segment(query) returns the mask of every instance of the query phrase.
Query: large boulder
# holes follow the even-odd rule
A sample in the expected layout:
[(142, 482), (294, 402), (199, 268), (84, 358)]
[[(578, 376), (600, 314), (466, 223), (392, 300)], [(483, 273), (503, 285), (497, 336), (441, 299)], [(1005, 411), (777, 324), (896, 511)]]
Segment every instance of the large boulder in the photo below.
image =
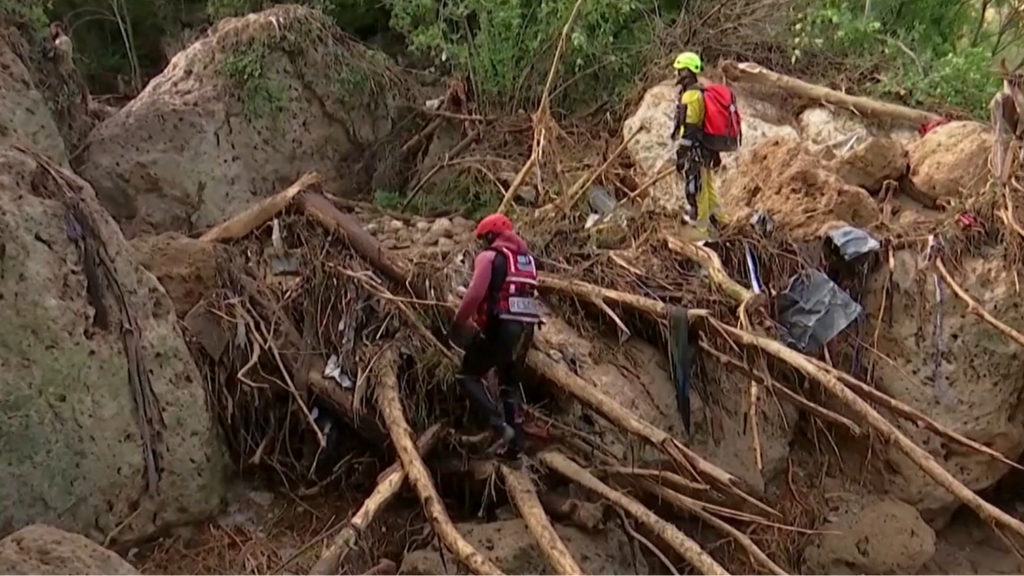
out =
[[(225, 488), (226, 461), (214, 421), (208, 409), (204, 384), (179, 331), (171, 302), (154, 277), (136, 263), (119, 229), (97, 201), (89, 185), (70, 172), (41, 164), (40, 156), (0, 147), (0, 327), (0, 472), (1, 526), (12, 530), (39, 521), (102, 540), (120, 526), (115, 540), (131, 540), (148, 535), (160, 528), (197, 519), (217, 511)], [(159, 478), (156, 492), (148, 491), (140, 427), (132, 376), (140, 372), (148, 381), (163, 418), (162, 429), (154, 416), (154, 442)], [(124, 310), (131, 315), (135, 327), (129, 332)]]
[(988, 160), (991, 150), (993, 134), (989, 127), (977, 122), (957, 121), (936, 127), (919, 140), (907, 147), (911, 180), (918, 190), (934, 202), (944, 199), (957, 200), (978, 195), (988, 185), (989, 172)]
[(86, 575), (132, 575), (140, 573), (115, 553), (78, 534), (69, 533), (49, 526), (34, 524), (21, 529), (0, 541), (0, 574), (45, 575), (81, 574)]
[[(1024, 414), (1019, 405), (1024, 386), (1024, 349), (967, 311), (965, 303), (944, 287), (941, 303), (936, 302), (932, 274), (914, 250), (900, 250), (893, 254), (892, 280), (886, 290), (887, 268), (869, 277), (864, 304), (870, 325), (882, 321), (888, 327), (878, 333), (877, 347), (884, 361), (876, 362), (877, 386), (890, 396), (922, 412), (949, 429), (993, 449), (1014, 460), (1024, 451)], [(978, 257), (965, 257), (955, 275), (964, 290), (984, 305), (985, 309), (1011, 327), (1024, 328), (1024, 313), (1012, 271), (1000, 250)], [(991, 486), (1008, 471), (1009, 466), (972, 450), (961, 448), (922, 428), (894, 419), (914, 442), (929, 452), (947, 471), (975, 492)], [(888, 449), (888, 460), (898, 473), (886, 473), (878, 479), (893, 495), (917, 507), (934, 525), (941, 525), (960, 501), (921, 471), (919, 467), (896, 449)], [(935, 338), (936, 314), (940, 315), (941, 333)], [(892, 300), (883, 304), (883, 294), (887, 291)], [(882, 306), (886, 310), (884, 320), (877, 317)]]
[[(459, 532), (473, 545), (507, 574), (550, 574), (550, 568), (523, 520), (515, 519), (485, 524), (462, 523), (457, 525)], [(631, 543), (621, 531), (609, 525), (605, 527), (603, 533), (592, 535), (573, 527), (555, 524), (555, 530), (585, 574), (647, 574), (646, 563), (640, 555), (634, 565)], [(448, 571), (436, 545), (406, 554), (402, 561), (399, 574), (444, 574)]]
[[(653, 87), (646, 92), (636, 112), (624, 122), (622, 132), (625, 139), (638, 130), (638, 134), (628, 143), (627, 150), (638, 171), (637, 178), (642, 181), (653, 177), (666, 167), (673, 166), (675, 161), (674, 140), (671, 133), (673, 128), (679, 92), (679, 88), (670, 80)], [(752, 149), (764, 140), (776, 137), (796, 140), (797, 136), (795, 129), (788, 125), (776, 123), (780, 114), (769, 105), (737, 90), (736, 96), (742, 119), (743, 143), (739, 154), (723, 154), (724, 171), (731, 169), (743, 161), (746, 151)], [(684, 205), (680, 177), (672, 174), (653, 185), (648, 196), (652, 209), (671, 213), (680, 211)]]
[(176, 55), (162, 74), (151, 81), (138, 97), (94, 131), (85, 150), (81, 174), (94, 185), (99, 198), (131, 238), (141, 232), (189, 231), (213, 225), (253, 202), (288, 185), (308, 170), (320, 170), (328, 188), (339, 194), (369, 188), (376, 166), (390, 166), (402, 141), (397, 118), (399, 107), (415, 87), (383, 54), (372, 51), (345, 35), (317, 11), (294, 5), (280, 5), (266, 11), (221, 21), (201, 40)]
[(924, 521), (915, 508), (901, 501), (889, 499), (852, 499), (832, 515), (821, 529), (824, 533), (814, 538), (804, 552), (803, 574), (914, 574), (935, 554), (935, 533)]
[(28, 44), (15, 28), (4, 28), (0, 22), (0, 147), (16, 143), (29, 145), (55, 162), (68, 166), (68, 154), (63, 140), (42, 92), (37, 86), (27, 63)]

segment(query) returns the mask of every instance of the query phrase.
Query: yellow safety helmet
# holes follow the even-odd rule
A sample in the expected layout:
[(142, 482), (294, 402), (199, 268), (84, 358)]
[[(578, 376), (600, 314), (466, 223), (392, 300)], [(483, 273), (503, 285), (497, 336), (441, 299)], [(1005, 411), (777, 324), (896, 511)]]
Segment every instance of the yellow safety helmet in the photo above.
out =
[(683, 52), (676, 57), (673, 63), (673, 68), (677, 70), (689, 70), (696, 74), (700, 74), (702, 71), (702, 62), (700, 56), (693, 52)]

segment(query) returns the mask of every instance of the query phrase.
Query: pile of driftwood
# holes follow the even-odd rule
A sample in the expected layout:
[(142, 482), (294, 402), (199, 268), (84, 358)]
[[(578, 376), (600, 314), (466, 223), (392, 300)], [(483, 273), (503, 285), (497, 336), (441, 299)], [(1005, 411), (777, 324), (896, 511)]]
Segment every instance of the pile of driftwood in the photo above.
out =
[[(274, 249), (304, 249), (305, 258), (337, 271), (333, 286), (349, 286), (352, 300), (375, 309), (359, 323), (363, 337), (341, 361), (357, 373), (353, 387), (345, 387), (324, 376), (325, 361), (318, 352), (325, 344), (317, 313), (300, 322), (290, 311), (300, 292), (323, 294), (297, 284), (268, 285), (251, 269), (233, 269), (225, 281), (233, 288), (227, 302), (237, 313), (219, 312), (246, 327), (238, 333), (246, 354), (212, 376), (219, 405), (238, 404), (245, 393), (266, 388), (289, 399), (279, 417), (289, 425), (249, 424), (247, 460), (255, 462), (280, 449), (281, 435), (296, 428), (305, 429), (321, 448), (326, 444), (309, 408), (313, 397), (325, 403), (365, 440), (393, 452), (397, 461), (377, 479), (377, 486), (339, 534), (326, 546), (312, 573), (334, 574), (376, 516), (406, 483), (414, 490), (439, 540), (466, 567), (477, 574), (499, 574), (498, 567), (460, 535), (439, 496), (424, 456), (453, 439), (441, 422), (429, 422), (438, 406), (414, 415), (410, 426), (409, 386), (439, 386), (428, 378), (413, 382), (404, 358), (431, 355), (453, 366), (458, 354), (442, 342), (439, 329), (454, 313), (452, 286), (429, 266), (414, 265), (401, 255), (384, 248), (353, 214), (342, 211), (353, 204), (322, 194), (316, 173), (205, 233), (203, 241), (240, 244), (266, 231), (274, 219), (300, 218), (303, 228), (320, 230), (322, 243)], [(743, 482), (687, 447), (684, 443), (629, 411), (548, 352), (535, 346), (527, 356), (528, 368), (545, 385), (575, 400), (606, 426), (650, 445), (664, 457), (661, 469), (642, 469), (569, 432), (534, 457), (541, 470), (564, 478), (619, 509), (645, 528), (654, 548), (686, 561), (697, 573), (726, 574), (725, 568), (670, 519), (680, 516), (696, 519), (733, 540), (754, 569), (782, 575), (787, 572), (743, 531), (742, 525), (772, 522), (780, 513), (751, 494)], [(896, 448), (995, 527), (1024, 537), (1024, 525), (974, 494), (881, 414), (878, 408), (941, 435), (950, 441), (1015, 466), (999, 453), (959, 435), (825, 361), (804, 355), (771, 338), (765, 299), (735, 280), (715, 251), (668, 235), (658, 239), (659, 245), (707, 273), (693, 276), (705, 284), (700, 293), (716, 310), (693, 306), (698, 297), (685, 296), (689, 323), (704, 326), (701, 345), (721, 365), (749, 376), (752, 387), (772, 388), (815, 417), (858, 435), (868, 430)], [(552, 273), (543, 273), (540, 288), (549, 301), (568, 300), (591, 308), (628, 332), (626, 317), (641, 318), (658, 327), (665, 325), (675, 292), (642, 295)], [(552, 527), (542, 489), (527, 472), (493, 462), (476, 462), (476, 473), (496, 473), (556, 573), (581, 574), (579, 566)], [(992, 318), (940, 269), (952, 289), (969, 303), (971, 311), (1023, 345), (1024, 337)], [(814, 384), (842, 410), (844, 416), (804, 397), (798, 384)], [(773, 377), (769, 366), (788, 366), (800, 383)], [(547, 413), (543, 417), (557, 420), (565, 415)], [(656, 510), (641, 502), (660, 501)], [(345, 264), (331, 264), (331, 258), (344, 258)], [(756, 427), (756, 405), (751, 412)]]

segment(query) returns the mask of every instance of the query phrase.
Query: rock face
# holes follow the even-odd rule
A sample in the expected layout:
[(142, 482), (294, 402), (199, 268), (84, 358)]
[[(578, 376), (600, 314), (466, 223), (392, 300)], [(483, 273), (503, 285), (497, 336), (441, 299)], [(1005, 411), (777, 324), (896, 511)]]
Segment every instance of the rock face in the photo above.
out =
[(37, 88), (26, 62), (27, 45), (15, 29), (3, 29), (0, 24), (0, 146), (18, 143), (29, 145), (55, 162), (68, 166), (67, 150), (41, 91)]
[(822, 527), (822, 531), (833, 531), (838, 533), (821, 535), (804, 551), (803, 574), (913, 574), (932, 558), (935, 552), (935, 533), (923, 520), (913, 507), (897, 500), (881, 500), (855, 506)]
[[(667, 167), (673, 166), (675, 161), (675, 150), (671, 133), (674, 123), (679, 90), (672, 81), (668, 81), (657, 85), (646, 92), (637, 110), (623, 125), (623, 137), (627, 137), (639, 130), (638, 135), (627, 145), (627, 151), (639, 171), (638, 178), (642, 181), (653, 177)], [(791, 126), (772, 123), (778, 115), (777, 111), (770, 110), (768, 105), (737, 92), (737, 102), (742, 116), (743, 146), (739, 154), (723, 154), (723, 164), (726, 169), (732, 168), (745, 151), (754, 148), (760, 142), (773, 137), (796, 139), (797, 133)], [(683, 206), (681, 182), (677, 175), (670, 175), (652, 186), (649, 196), (651, 206), (653, 210), (672, 212), (681, 210)]]
[[(550, 574), (550, 568), (521, 518), (486, 524), (458, 524), (457, 528), (467, 541), (496, 563), (506, 574)], [(607, 527), (602, 534), (590, 535), (578, 529), (556, 524), (554, 528), (584, 572), (588, 574), (647, 574), (646, 564), (641, 556), (637, 558), (638, 567), (634, 565), (630, 551), (632, 544), (620, 531)], [(403, 559), (399, 572), (403, 574), (447, 574), (438, 551), (434, 547), (408, 553)]]
[[(890, 290), (893, 299), (885, 309), (903, 311), (892, 315), (892, 327), (880, 331), (878, 349), (894, 361), (875, 364), (881, 390), (924, 413), (950, 429), (1002, 453), (1014, 461), (1024, 450), (1024, 413), (1022, 405), (1024, 350), (987, 324), (968, 313), (962, 301), (945, 289), (941, 304), (936, 303), (932, 278), (914, 252), (904, 250), (894, 253), (894, 271)], [(1001, 253), (995, 252), (983, 258), (964, 258), (959, 273), (952, 272), (965, 291), (983, 304), (986, 310), (1011, 326), (1024, 326), (1024, 314), (1011, 270), (1007, 270)], [(973, 451), (957, 449), (930, 432), (900, 423), (904, 433), (935, 457), (953, 476), (975, 491), (991, 486), (1008, 470), (1008, 466)], [(882, 478), (894, 495), (920, 509), (929, 520), (940, 524), (960, 501), (929, 478), (916, 465), (894, 449), (889, 452), (889, 460), (901, 474), (888, 474)], [(870, 325), (877, 321), (886, 274), (885, 269), (870, 278), (864, 303)], [(941, 315), (942, 330), (939, 342), (934, 338), (935, 312)], [(936, 367), (936, 350), (941, 350), (941, 362)]]
[(829, 162), (828, 169), (832, 171), (848, 184), (874, 193), (880, 191), (885, 181), (896, 181), (907, 173), (908, 164), (906, 152), (902, 145), (892, 139), (875, 137), (858, 138), (850, 150), (841, 152), (839, 156)]
[(48, 526), (38, 524), (25, 527), (0, 541), (0, 573), (11, 574), (59, 575), (66, 574), (107, 575), (133, 575), (139, 573), (115, 553), (80, 535), (67, 532)]
[(960, 199), (966, 191), (974, 196), (987, 185), (989, 172), (988, 161), (993, 137), (991, 129), (986, 125), (975, 122), (952, 122), (935, 128), (918, 141), (908, 147), (911, 180), (922, 193), (936, 201), (943, 198)]
[(140, 232), (188, 231), (217, 223), (261, 197), (280, 190), (311, 169), (322, 171), (327, 187), (338, 194), (369, 187), (376, 165), (388, 165), (389, 151), (402, 144), (395, 119), (399, 105), (414, 88), (386, 58), (344, 35), (315, 11), (292, 5), (281, 5), (260, 13), (220, 21), (206, 37), (176, 55), (166, 69), (130, 104), (99, 126), (90, 137), (80, 173), (94, 185), (99, 199), (131, 237)]
[[(138, 266), (115, 223), (98, 204), (91, 188), (77, 176), (60, 170), (50, 174), (34, 157), (7, 147), (0, 149), (0, 302), (0, 414), (0, 493), (5, 504), (0, 511), (0, 526), (16, 528), (41, 521), (100, 540), (125, 521), (117, 537), (126, 541), (147, 535), (155, 529), (212, 514), (220, 504), (225, 482), (225, 457), (205, 398), (203, 381), (179, 333), (170, 300), (153, 276)], [(147, 494), (141, 437), (126, 353), (137, 354), (160, 406), (164, 425), (155, 442), (160, 474), (158, 495)], [(79, 198), (80, 214), (74, 217), (63, 201), (69, 189)], [(134, 337), (121, 331), (127, 308), (138, 327)], [(91, 241), (71, 241), (85, 223), (92, 227)], [(87, 255), (105, 252), (112, 274)]]

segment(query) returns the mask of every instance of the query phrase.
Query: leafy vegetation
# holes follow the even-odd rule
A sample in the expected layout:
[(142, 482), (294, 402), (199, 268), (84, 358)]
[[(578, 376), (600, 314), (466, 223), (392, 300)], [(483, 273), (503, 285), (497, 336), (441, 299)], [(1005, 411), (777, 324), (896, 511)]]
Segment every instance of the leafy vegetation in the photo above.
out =
[(798, 59), (813, 51), (830, 53), (847, 64), (846, 68), (859, 76), (858, 88), (871, 94), (903, 101), (910, 105), (941, 109), (962, 109), (976, 117), (986, 117), (986, 103), (1000, 83), (993, 71), (993, 63), (998, 57), (1019, 56), (1019, 46), (1024, 30), (1021, 25), (1021, 7), (1006, 0), (983, 0), (978, 2), (959, 0), (869, 0), (854, 2), (839, 0), (806, 2), (793, 28), (792, 57)]
[[(843, 88), (936, 109), (961, 109), (980, 117), (997, 82), (992, 64), (1005, 56), (1014, 66), (1024, 53), (1020, 2), (1010, 0), (777, 0), (776, 14), (792, 14), (787, 49), (795, 68), (824, 71), (816, 80), (839, 84)], [(535, 105), (562, 28), (575, 0), (296, 0), (319, 9), (342, 28), (366, 41), (386, 32), (405, 38), (405, 56), (419, 58), (439, 72), (464, 75), (473, 91), (473, 99), (492, 113), (528, 109)], [(694, 22), (707, 23), (703, 15), (722, 10), (719, 0), (586, 0), (577, 15), (562, 62), (553, 105), (568, 112), (602, 102), (619, 103), (635, 86), (646, 68), (664, 59), (668, 52), (694, 42), (711, 57), (722, 52), (723, 41), (749, 44), (749, 55), (781, 53), (761, 28), (746, 30), (735, 24), (725, 32), (709, 31), (710, 37), (694, 35)], [(96, 93), (137, 88), (166, 64), (172, 44), (184, 31), (203, 27), (218, 19), (262, 9), (275, 2), (268, 0), (53, 0), (31, 2), (0, 0), (0, 12), (41, 28), (51, 20), (64, 20), (72, 32), (79, 66)], [(227, 64), (232, 75), (252, 84), (258, 76), (260, 62), (253, 55)], [(276, 106), (271, 86), (258, 87), (248, 106), (253, 110)], [(337, 78), (339, 91), (358, 89), (358, 75)], [(799, 63), (826, 60), (830, 65), (799, 67)]]
[(265, 71), (268, 49), (264, 43), (253, 43), (239, 48), (222, 63), (221, 70), (237, 87), (242, 103), (244, 116), (251, 122), (261, 118), (273, 118), (283, 111), (285, 102), (285, 89), (276, 81), (268, 77)]

